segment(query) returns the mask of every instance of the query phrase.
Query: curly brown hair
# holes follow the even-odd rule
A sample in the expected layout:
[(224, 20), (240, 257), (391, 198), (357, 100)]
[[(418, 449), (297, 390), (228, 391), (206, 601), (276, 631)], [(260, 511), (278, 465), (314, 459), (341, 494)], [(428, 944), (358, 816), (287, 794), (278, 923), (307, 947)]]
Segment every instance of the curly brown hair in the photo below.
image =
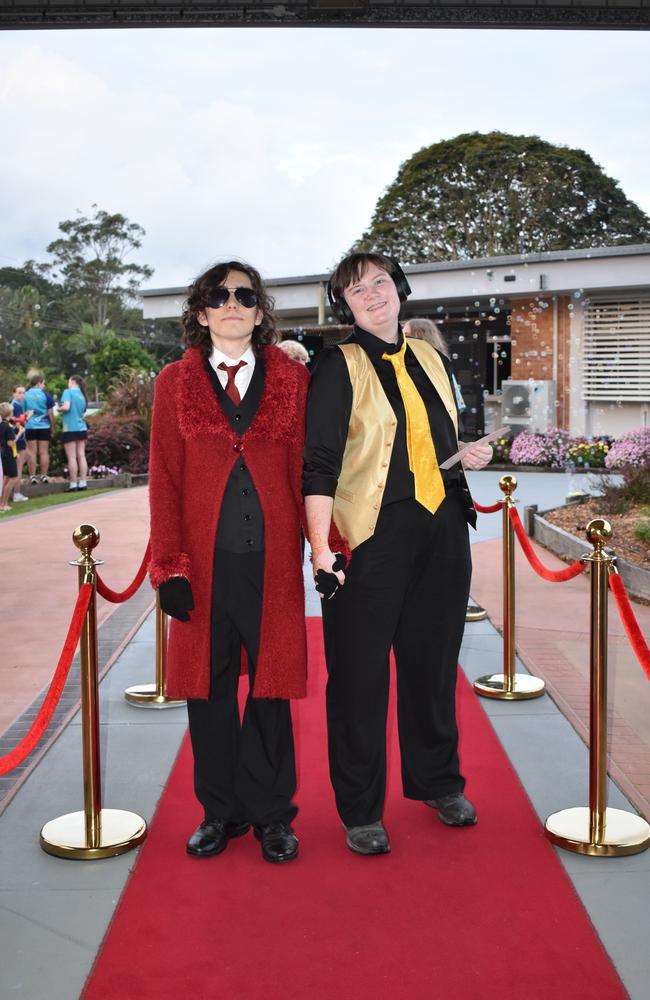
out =
[(208, 357), (213, 349), (209, 329), (198, 322), (198, 314), (205, 309), (210, 292), (223, 285), (231, 271), (238, 271), (247, 275), (258, 298), (258, 307), (262, 313), (262, 322), (254, 327), (252, 338), (252, 347), (255, 354), (260, 355), (262, 346), (275, 343), (277, 338), (273, 313), (274, 301), (267, 292), (257, 270), (244, 262), (231, 260), (214, 265), (197, 277), (188, 290), (188, 296), (183, 308), (182, 321), (184, 329), (183, 344), (187, 347), (197, 347), (204, 357)]

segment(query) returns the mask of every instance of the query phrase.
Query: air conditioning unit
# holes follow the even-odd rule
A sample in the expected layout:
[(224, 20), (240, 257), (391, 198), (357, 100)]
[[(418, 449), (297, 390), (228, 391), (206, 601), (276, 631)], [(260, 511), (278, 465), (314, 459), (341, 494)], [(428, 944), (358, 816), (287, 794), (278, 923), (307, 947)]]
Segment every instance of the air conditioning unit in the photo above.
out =
[(553, 380), (531, 380), (504, 380), (502, 384), (502, 416), (503, 424), (509, 426), (515, 434), (525, 430), (532, 432), (543, 432), (556, 425), (555, 398), (555, 384)]

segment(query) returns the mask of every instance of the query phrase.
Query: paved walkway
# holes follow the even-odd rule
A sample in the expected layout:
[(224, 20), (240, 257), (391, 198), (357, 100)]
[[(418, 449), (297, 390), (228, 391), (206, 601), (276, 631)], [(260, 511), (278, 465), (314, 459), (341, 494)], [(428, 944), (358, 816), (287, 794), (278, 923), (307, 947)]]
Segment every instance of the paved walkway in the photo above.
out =
[[(585, 743), (589, 742), (589, 578), (585, 575), (563, 583), (551, 583), (543, 580), (532, 570), (515, 539), (516, 611), (516, 650), (530, 672), (544, 678), (550, 695)], [(637, 661), (625, 635), (614, 599), (609, 595), (609, 671), (608, 723), (609, 773), (642, 814), (650, 819), (650, 684)], [(495, 627), (502, 630), (502, 514), (479, 515), (477, 533), (471, 533), (473, 562), (472, 595), (487, 611)], [(565, 473), (525, 473), (517, 476), (519, 483), (515, 492), (521, 516), (524, 505), (537, 504), (542, 511), (561, 505), (570, 489), (581, 488), (588, 491), (598, 482), (596, 478), (581, 474), (572, 479)], [(474, 498), (483, 505), (495, 502), (502, 495), (497, 485), (501, 473), (486, 471), (469, 476)], [(634, 602), (633, 607), (644, 636), (650, 638), (650, 608)], [(534, 542), (534, 548), (542, 563), (552, 569), (563, 568), (566, 564)], [(585, 537), (585, 553), (592, 550)], [(611, 548), (616, 548), (614, 535)]]
[[(127, 490), (116, 490), (70, 504), (24, 514), (0, 522), (0, 544), (2, 575), (4, 583), (2, 637), (2, 653), (0, 660), (0, 735), (14, 722), (49, 683), (64, 641), (78, 589), (77, 569), (67, 564), (80, 555), (72, 541), (72, 531), (81, 523), (91, 523), (100, 530), (100, 542), (94, 556), (105, 561), (100, 571), (105, 582), (114, 590), (123, 589), (131, 582), (141, 562), (149, 535), (148, 490), (144, 487)], [(115, 612), (118, 606), (98, 599), (98, 621), (101, 625)]]
[[(533, 571), (516, 541), (515, 569), (516, 581), (516, 651), (530, 672), (544, 678), (550, 695), (588, 746), (589, 740), (589, 627), (590, 581), (586, 575), (558, 584), (545, 582)], [(609, 597), (608, 685), (609, 773), (642, 814), (650, 818), (650, 685), (631, 648), (619, 617), (614, 598)], [(501, 587), (501, 538), (472, 546), (473, 565), (472, 596), (486, 609), (493, 624), (501, 631), (503, 622)], [(632, 605), (644, 635), (650, 637), (650, 608), (636, 603)], [(537, 544), (533, 544), (536, 553), (545, 566), (554, 570), (567, 565)], [(585, 552), (591, 551), (589, 544), (585, 543)]]

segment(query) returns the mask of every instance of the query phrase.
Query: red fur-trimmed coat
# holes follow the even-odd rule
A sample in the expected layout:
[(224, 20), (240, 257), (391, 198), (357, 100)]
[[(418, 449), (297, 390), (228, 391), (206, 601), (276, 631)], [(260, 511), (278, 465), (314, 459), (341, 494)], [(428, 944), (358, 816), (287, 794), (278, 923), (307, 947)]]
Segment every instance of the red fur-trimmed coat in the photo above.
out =
[(150, 578), (154, 587), (173, 576), (182, 575), (190, 579), (195, 607), (187, 624), (172, 618), (169, 639), (166, 686), (171, 698), (205, 698), (209, 697), (211, 637), (210, 614), (216, 530), (225, 489), (233, 464), (243, 454), (253, 479), (264, 516), (265, 530), (264, 587), (260, 641), (253, 696), (275, 698), (300, 698), (306, 694), (306, 649), (303, 582), (300, 547), (302, 454), (304, 441), (304, 421), (308, 374), (305, 368), (274, 346), (263, 347), (264, 390), (255, 418), (241, 439), (233, 431), (217, 399), (197, 348), (188, 348), (182, 360), (169, 365), (156, 377), (150, 464), (151, 548)]

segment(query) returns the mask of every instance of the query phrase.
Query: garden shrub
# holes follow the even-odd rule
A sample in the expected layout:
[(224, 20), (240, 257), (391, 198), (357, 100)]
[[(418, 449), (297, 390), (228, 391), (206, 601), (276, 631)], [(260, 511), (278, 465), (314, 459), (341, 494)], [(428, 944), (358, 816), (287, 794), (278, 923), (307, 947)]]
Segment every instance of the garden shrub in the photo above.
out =
[(538, 466), (552, 468), (571, 468), (581, 469), (604, 468), (605, 460), (612, 446), (612, 439), (605, 436), (589, 439), (582, 437), (571, 437), (565, 430), (554, 428), (548, 431), (536, 433), (522, 432), (513, 439), (510, 449), (510, 460), (513, 464)]
[(617, 469), (627, 465), (640, 466), (650, 462), (650, 428), (639, 428), (624, 434), (614, 442), (609, 451), (605, 460), (606, 468)]
[(137, 473), (146, 471), (148, 467), (148, 455), (149, 435), (146, 420), (141, 417), (119, 417), (109, 413), (101, 413), (88, 419), (88, 437), (86, 451), (89, 465), (103, 465), (116, 467), (122, 470)]
[(650, 520), (644, 520), (635, 525), (633, 532), (635, 537), (646, 544), (650, 545)]
[(617, 470), (616, 479), (612, 476), (603, 476), (598, 485), (601, 493), (601, 499), (606, 513), (613, 514), (626, 513), (632, 505), (650, 505), (650, 456), (642, 465), (628, 464)]
[(510, 454), (511, 461), (515, 464), (542, 466), (553, 468), (562, 468), (566, 467), (567, 453), (571, 440), (568, 432), (558, 428), (553, 428), (545, 432), (536, 433), (522, 432), (514, 437), (511, 447)]
[(582, 438), (574, 438), (567, 450), (567, 464), (571, 463), (576, 469), (595, 468), (601, 468), (605, 467), (607, 456), (612, 445), (612, 439), (608, 437), (590, 439)]
[(492, 442), (493, 454), (491, 461), (492, 464), (508, 464), (511, 460), (511, 440), (507, 437), (500, 437)]
[(154, 394), (154, 379), (150, 373), (131, 368), (123, 368), (118, 377), (111, 382), (110, 393), (107, 403), (107, 409), (113, 414), (120, 417), (138, 416), (143, 418), (149, 430), (151, 426)]

